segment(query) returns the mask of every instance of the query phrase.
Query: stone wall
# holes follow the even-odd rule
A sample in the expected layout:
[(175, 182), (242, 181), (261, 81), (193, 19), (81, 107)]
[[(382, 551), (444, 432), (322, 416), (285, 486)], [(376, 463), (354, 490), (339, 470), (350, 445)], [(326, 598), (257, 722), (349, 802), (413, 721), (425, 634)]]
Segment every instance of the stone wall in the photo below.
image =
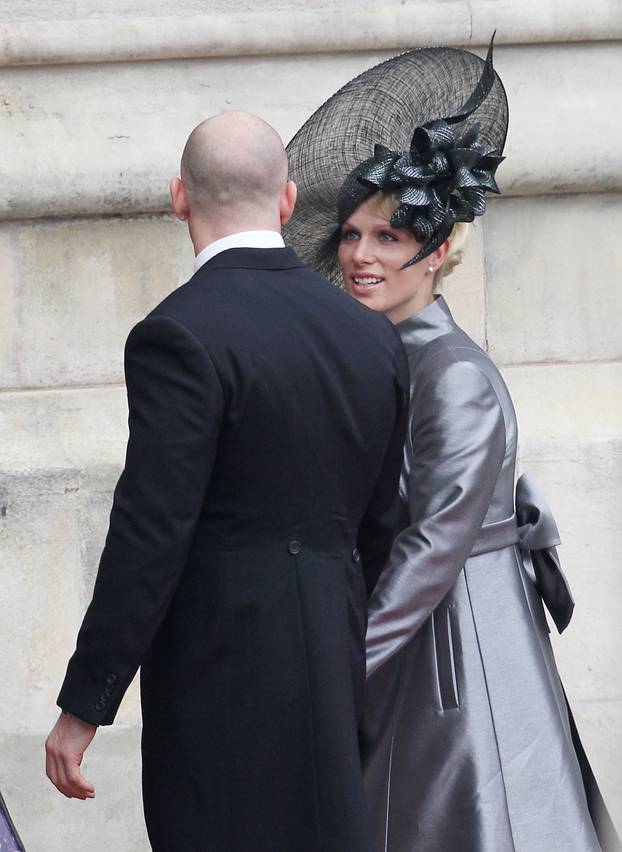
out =
[(0, 0), (0, 606), (0, 681), (4, 686), (0, 727), (0, 785), (30, 852), (147, 850), (140, 810), (139, 715), (136, 684), (129, 691), (114, 727), (100, 731), (86, 760), (86, 774), (98, 787), (94, 802), (65, 801), (43, 777), (43, 740), (57, 713), (54, 702), (90, 591), (106, 529), (112, 490), (123, 460), (127, 415), (121, 368), (123, 342), (132, 325), (191, 272), (193, 255), (184, 229), (167, 214), (167, 188), (188, 131), (201, 119), (224, 108), (244, 108), (261, 113), (288, 139), (313, 109), (352, 75), (401, 49), (435, 42), (481, 48), (497, 26), (496, 65), (506, 83), (512, 112), (506, 162), (498, 172), (504, 192), (477, 226), (464, 265), (447, 281), (446, 293), (457, 317), (501, 366), (513, 393), (520, 420), (520, 467), (534, 471), (552, 502), (564, 544), (561, 553), (577, 602), (574, 620), (562, 638), (554, 637), (560, 665), (584, 739), (616, 819), (622, 828), (622, 709), (621, 628), (622, 396), (618, 224), (622, 225), (622, 122), (613, 107), (622, 97), (622, 11), (618, 0), (592, 0), (590, 7), (568, 0), (449, 0), (322, 3), (264, 0), (261, 13), (245, 0), (37, 0)]

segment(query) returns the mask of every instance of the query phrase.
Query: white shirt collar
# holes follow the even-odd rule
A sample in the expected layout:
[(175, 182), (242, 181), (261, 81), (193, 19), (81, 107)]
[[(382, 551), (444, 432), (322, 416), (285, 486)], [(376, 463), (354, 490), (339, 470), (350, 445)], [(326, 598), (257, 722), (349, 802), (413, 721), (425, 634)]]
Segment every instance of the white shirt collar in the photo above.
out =
[(208, 261), (221, 252), (233, 248), (284, 248), (284, 240), (279, 232), (267, 230), (255, 230), (253, 231), (246, 231), (228, 235), (213, 242), (204, 247), (195, 258), (194, 268), (195, 272)]

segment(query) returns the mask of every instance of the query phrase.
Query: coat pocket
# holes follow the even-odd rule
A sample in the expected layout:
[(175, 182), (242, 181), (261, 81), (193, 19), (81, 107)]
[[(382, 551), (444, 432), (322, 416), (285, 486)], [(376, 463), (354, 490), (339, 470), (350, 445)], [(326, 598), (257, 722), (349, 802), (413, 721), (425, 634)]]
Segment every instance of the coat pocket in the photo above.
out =
[(441, 603), (432, 615), (432, 626), (435, 656), (435, 663), (439, 709), (444, 710), (460, 708), (460, 699), (457, 672), (460, 649), (459, 637), (453, 625), (452, 606)]

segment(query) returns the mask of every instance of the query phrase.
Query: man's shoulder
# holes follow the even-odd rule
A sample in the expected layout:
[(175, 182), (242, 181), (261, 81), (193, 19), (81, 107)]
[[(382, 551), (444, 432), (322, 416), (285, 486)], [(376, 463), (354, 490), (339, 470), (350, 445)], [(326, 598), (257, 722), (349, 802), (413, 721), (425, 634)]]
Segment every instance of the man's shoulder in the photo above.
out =
[[(146, 319), (159, 318), (169, 318), (183, 326), (200, 339), (222, 327), (224, 309), (227, 301), (226, 288), (218, 285), (218, 271), (208, 276), (199, 274), (195, 272), (191, 278), (171, 292), (149, 312)], [(230, 312), (230, 305), (226, 310)]]
[(388, 346), (392, 349), (403, 350), (403, 344), (394, 326), (383, 313), (375, 311), (358, 301), (343, 290), (332, 285), (329, 285), (335, 294), (335, 298), (340, 300), (342, 309), (349, 314), (356, 323), (371, 339)]
[[(310, 268), (301, 264), (292, 268), (271, 269), (225, 268), (201, 268), (186, 282), (174, 290), (152, 309), (147, 318), (168, 317), (183, 325), (198, 338), (215, 344), (223, 338), (237, 337), (253, 323), (290, 321), (295, 314), (303, 324), (306, 319), (312, 321), (320, 336), (331, 326), (343, 339), (344, 344), (351, 345), (354, 337), (358, 346), (368, 351), (379, 347), (394, 352), (402, 349), (402, 344), (393, 326), (385, 316), (366, 307)], [(261, 287), (274, 277), (274, 281), (287, 279), (286, 286), (271, 288), (269, 297)]]
[(158, 316), (170, 316), (175, 318), (177, 314), (191, 308), (193, 302), (199, 298), (195, 284), (196, 273), (189, 279), (174, 289), (166, 296), (148, 313), (146, 318), (150, 318)]
[[(301, 264), (295, 266), (283, 265), (272, 266), (268, 260), (280, 251), (272, 249), (255, 250), (232, 249), (224, 253), (228, 262), (220, 261), (216, 256), (214, 264), (208, 263), (200, 267), (187, 281), (176, 288), (151, 310), (149, 316), (164, 315), (168, 313), (193, 312), (196, 305), (210, 303), (214, 308), (237, 307), (239, 291), (251, 288), (258, 279), (276, 277), (280, 275), (296, 278), (311, 275), (316, 277), (329, 287), (329, 283)], [(258, 258), (264, 260), (265, 264), (254, 264)], [(239, 303), (239, 308), (243, 310), (243, 303)]]

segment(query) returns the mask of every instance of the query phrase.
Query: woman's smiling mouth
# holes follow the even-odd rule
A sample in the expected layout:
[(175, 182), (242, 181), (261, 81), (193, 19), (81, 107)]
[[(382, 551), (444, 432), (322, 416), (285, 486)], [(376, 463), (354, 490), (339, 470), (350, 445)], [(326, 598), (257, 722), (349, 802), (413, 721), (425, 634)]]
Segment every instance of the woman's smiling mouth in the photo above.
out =
[(368, 276), (351, 276), (351, 279), (355, 287), (355, 288), (368, 289), (373, 287), (383, 282), (384, 278), (377, 276)]

